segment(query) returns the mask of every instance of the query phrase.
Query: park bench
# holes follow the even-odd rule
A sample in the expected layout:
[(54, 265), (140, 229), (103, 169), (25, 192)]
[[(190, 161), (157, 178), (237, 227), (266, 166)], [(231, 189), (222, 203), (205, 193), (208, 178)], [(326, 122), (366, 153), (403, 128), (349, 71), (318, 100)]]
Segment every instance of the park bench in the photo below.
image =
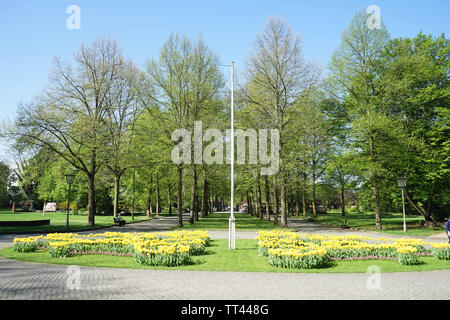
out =
[(114, 223), (117, 224), (119, 224), (119, 226), (124, 226), (126, 223), (125, 219), (124, 221), (120, 216), (118, 217), (114, 217), (113, 220), (114, 218)]

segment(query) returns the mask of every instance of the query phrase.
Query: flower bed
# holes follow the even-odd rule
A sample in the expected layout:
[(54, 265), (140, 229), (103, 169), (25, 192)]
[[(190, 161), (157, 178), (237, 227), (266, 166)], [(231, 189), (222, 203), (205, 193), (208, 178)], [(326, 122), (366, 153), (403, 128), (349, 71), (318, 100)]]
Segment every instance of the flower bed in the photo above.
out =
[(412, 265), (419, 264), (420, 262), (418, 258), (419, 257), (414, 254), (418, 251), (415, 247), (409, 246), (405, 246), (401, 247), (397, 247), (397, 258), (400, 264), (405, 265)]
[(399, 264), (407, 265), (420, 264), (419, 257), (424, 256), (432, 255), (439, 259), (450, 259), (450, 245), (446, 243), (438, 244), (425, 242), (419, 239), (400, 239), (392, 240), (384, 238), (373, 238), (353, 235), (345, 236), (339, 236), (315, 234), (298, 234), (293, 232), (277, 231), (260, 231), (256, 240), (258, 240), (258, 251), (259, 255), (269, 257), (269, 262), (271, 265), (288, 268), (310, 268), (319, 267), (325, 264), (330, 260), (348, 260), (381, 259), (398, 260)]
[(55, 233), (44, 236), (21, 238), (14, 239), (14, 250), (20, 252), (32, 252), (39, 248), (43, 248), (48, 249), (51, 256), (62, 258), (74, 255), (85, 254), (103, 254), (126, 255), (133, 255), (137, 262), (148, 265), (173, 266), (181, 265), (190, 263), (192, 256), (204, 253), (206, 247), (210, 245), (210, 239), (207, 231), (176, 231), (164, 233), (131, 233), (107, 232), (100, 234), (92, 234), (84, 235), (69, 233)]
[(431, 245), (431, 250), (435, 258), (441, 260), (450, 260), (450, 244), (448, 243), (437, 243)]
[(304, 269), (317, 268), (325, 265), (329, 260), (325, 249), (319, 247), (319, 249), (308, 251), (302, 251), (294, 249), (269, 249), (268, 251), (269, 263), (274, 266), (278, 267), (291, 268), (300, 268)]
[(14, 241), (14, 248), (13, 246), (14, 251), (19, 252), (31, 252), (35, 251), (38, 247), (41, 240), (39, 239), (43, 238), (43, 236), (39, 236), (37, 237), (19, 238), (15, 238)]

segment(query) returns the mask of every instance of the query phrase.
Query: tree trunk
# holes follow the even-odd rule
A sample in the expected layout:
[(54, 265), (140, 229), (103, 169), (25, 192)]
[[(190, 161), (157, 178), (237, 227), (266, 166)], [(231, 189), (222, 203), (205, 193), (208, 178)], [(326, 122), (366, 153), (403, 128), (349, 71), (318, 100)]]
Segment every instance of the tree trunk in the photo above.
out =
[(248, 203), (249, 213), (253, 216), (255, 215), (255, 211), (253, 205), (253, 199), (252, 194), (251, 192), (248, 196)]
[(380, 198), (379, 191), (377, 185), (377, 180), (374, 176), (373, 182), (374, 180), (374, 185), (373, 189), (375, 200), (375, 205), (376, 213), (375, 211), (376, 223), (376, 229), (378, 230), (382, 230), (381, 214), (380, 205)]
[(345, 190), (343, 186), (341, 186), (341, 207), (342, 217), (346, 216), (345, 215)]
[(315, 166), (315, 162), (313, 159), (312, 177), (312, 204), (313, 218), (316, 219), (317, 219), (316, 200), (316, 173)]
[(274, 217), (274, 224), (277, 224), (278, 222), (279, 206), (278, 189), (276, 176), (274, 174), (273, 179), (273, 186), (274, 184), (273, 191), (273, 199)]
[(95, 199), (95, 178), (94, 174), (89, 174), (88, 179), (88, 225), (92, 226), (95, 225), (96, 202)]
[(204, 218), (206, 216), (208, 209), (208, 183), (206, 174), (206, 170), (204, 170), (203, 180), (203, 184), (202, 203), (200, 217)]
[(293, 215), (294, 217), (294, 199), (292, 187), (290, 187), (289, 190), (289, 196), (288, 209), (288, 213), (290, 212), (292, 217)]
[(359, 200), (358, 194), (355, 190), (356, 205), (357, 213), (360, 213)]
[(132, 184), (132, 210), (131, 214), (132, 216), (132, 220), (134, 220), (135, 208), (135, 169), (133, 169)]
[(306, 180), (307, 178), (306, 173), (307, 172), (303, 173), (303, 177), (302, 194), (302, 207), (303, 217), (306, 218), (307, 212), (307, 199), (306, 184)]
[(280, 192), (281, 216), (280, 227), (284, 228), (287, 227), (287, 213), (286, 194), (286, 182), (283, 170), (279, 173), (281, 173), (281, 194)]
[[(375, 211), (376, 229), (378, 230), (382, 230), (381, 211), (380, 202), (380, 198), (378, 186), (378, 181), (377, 172), (373, 167), (372, 170), (372, 176), (373, 188), (375, 203)], [(374, 162), (375, 153), (374, 148), (374, 141), (372, 137), (370, 137), (369, 140), (370, 148), (370, 152), (371, 162)]]
[(158, 218), (160, 217), (161, 207), (160, 193), (159, 178), (159, 174), (157, 174), (156, 179), (156, 217)]
[(270, 189), (268, 177), (267, 175), (264, 176), (265, 184), (265, 192), (266, 210), (265, 219), (266, 221), (270, 221), (270, 213), (271, 209), (270, 202)]
[(296, 216), (299, 217), (300, 215), (300, 201), (301, 203), (300, 196), (300, 191), (298, 186), (296, 189)]
[(405, 187), (404, 192), (405, 196), (410, 204), (427, 222), (431, 222), (436, 226), (438, 226), (438, 222), (434, 219), (434, 217), (421, 206), (417, 204), (413, 201), (406, 188)]
[(120, 174), (115, 173), (114, 180), (114, 209), (113, 213), (114, 217), (116, 217), (118, 216), (119, 204), (119, 197), (120, 185), (120, 181), (121, 177)]
[(197, 178), (198, 180), (196, 167), (197, 166), (193, 165), (193, 181), (191, 197), (191, 207), (190, 218), (189, 222), (193, 225), (194, 221), (198, 221), (197, 201)]
[(258, 169), (257, 178), (257, 192), (258, 210), (258, 215), (259, 219), (263, 219), (263, 209), (262, 202), (261, 185), (260, 172)]
[(148, 190), (147, 195), (147, 211), (146, 213), (148, 217), (151, 217), (152, 215), (152, 206), (151, 197), (153, 192), (152, 185), (152, 177), (150, 177)]
[(431, 184), (431, 188), (428, 199), (428, 205), (427, 209), (428, 217), (434, 222), (436, 222), (436, 219), (433, 214), (432, 207), (432, 202), (434, 194), (436, 180), (434, 179), (433, 179)]
[(171, 215), (172, 215), (172, 192), (171, 187), (169, 182), (168, 185), (168, 211), (169, 209), (168, 214)]
[(214, 203), (212, 195), (213, 194), (212, 190), (208, 192), (209, 197), (210, 201), (209, 209), (209, 213), (212, 214), (214, 209)]
[(179, 227), (183, 227), (183, 219), (182, 214), (183, 214), (182, 195), (182, 190), (183, 192), (182, 185), (182, 172), (183, 170), (181, 165), (178, 165), (178, 187), (177, 200), (178, 220), (178, 225)]

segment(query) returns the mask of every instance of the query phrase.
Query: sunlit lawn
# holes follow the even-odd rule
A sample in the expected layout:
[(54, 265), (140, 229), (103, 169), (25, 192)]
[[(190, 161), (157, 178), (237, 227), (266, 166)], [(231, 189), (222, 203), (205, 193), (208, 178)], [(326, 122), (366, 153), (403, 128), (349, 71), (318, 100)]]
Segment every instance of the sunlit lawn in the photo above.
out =
[[(17, 212), (13, 213), (9, 210), (0, 210), (0, 221), (22, 221), (43, 220), (50, 219), (50, 225), (39, 226), (15, 227), (10, 226), (6, 227), (0, 227), (0, 232), (5, 233), (12, 232), (16, 233), (25, 232), (25, 233), (32, 232), (40, 233), (41, 232), (78, 231), (90, 230), (102, 227), (106, 227), (114, 225), (113, 218), (111, 215), (107, 216), (95, 215), (95, 226), (88, 226), (88, 217), (87, 213), (80, 213), (76, 215), (71, 212), (69, 216), (69, 230), (66, 229), (66, 220), (67, 212), (46, 212), (44, 216), (41, 212)], [(135, 215), (134, 220), (136, 222), (150, 219), (145, 215)], [(133, 221), (131, 216), (125, 216), (124, 219), (128, 223)]]
[(32, 262), (70, 265), (104, 267), (146, 269), (152, 269), (206, 271), (260, 272), (271, 272), (290, 273), (294, 272), (307, 273), (366, 273), (369, 266), (375, 266), (379, 267), (381, 272), (424, 271), (450, 268), (450, 264), (445, 260), (438, 260), (433, 257), (420, 257), (421, 265), (407, 266), (401, 265), (395, 260), (332, 261), (325, 267), (313, 269), (289, 269), (274, 267), (268, 263), (268, 257), (258, 256), (256, 240), (236, 239), (236, 250), (232, 251), (227, 248), (227, 240), (212, 240), (212, 246), (207, 248), (205, 254), (193, 257), (193, 264), (184, 266), (172, 267), (157, 267), (147, 266), (137, 263), (132, 256), (86, 255), (82, 255), (63, 258), (52, 258), (49, 254), (47, 250), (41, 250), (31, 253), (20, 253), (14, 252), (12, 248), (7, 248), (0, 250), (0, 256)]
[[(390, 234), (418, 236), (427, 236), (439, 233), (445, 232), (444, 228), (430, 228), (420, 227), (420, 222), (424, 219), (420, 216), (406, 215), (407, 234), (403, 233), (403, 215), (400, 213), (383, 213), (381, 217), (383, 230), (381, 232)], [(319, 214), (317, 220), (319, 222), (334, 226), (340, 226), (345, 218), (346, 220), (347, 226), (358, 230), (377, 231), (375, 225), (375, 212), (347, 213), (344, 218), (341, 216), (341, 212), (337, 212), (333, 211), (326, 214)]]
[[(187, 221), (183, 221), (183, 225), (182, 229), (200, 229), (221, 230), (229, 228), (229, 221), (230, 213), (218, 213), (216, 212), (211, 214), (204, 218), (199, 218), (199, 221), (195, 221), (194, 224), (191, 224)], [(267, 221), (251, 215), (242, 213), (235, 213), (234, 215), (236, 220), (235, 225), (237, 230), (263, 230), (280, 229), (279, 224), (274, 225), (273, 221)], [(293, 230), (288, 228), (284, 230)], [(271, 216), (271, 220), (273, 220), (273, 216)]]

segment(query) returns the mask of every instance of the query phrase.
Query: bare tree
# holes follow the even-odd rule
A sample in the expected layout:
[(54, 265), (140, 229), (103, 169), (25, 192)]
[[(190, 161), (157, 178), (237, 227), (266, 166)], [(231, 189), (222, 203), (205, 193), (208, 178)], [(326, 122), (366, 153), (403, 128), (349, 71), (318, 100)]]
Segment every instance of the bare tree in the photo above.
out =
[(141, 111), (140, 104), (137, 103), (136, 92), (136, 87), (140, 71), (131, 61), (124, 62), (121, 74), (116, 77), (106, 97), (107, 104), (109, 105), (106, 122), (109, 135), (108, 161), (106, 163), (106, 167), (110, 170), (114, 177), (114, 216), (116, 217), (118, 213), (120, 186), (120, 182), (121, 178), (127, 169), (138, 166), (137, 161), (137, 154), (134, 149), (135, 145), (133, 141), (135, 134), (135, 125)]
[(106, 122), (111, 109), (112, 90), (118, 78), (123, 77), (123, 70), (127, 65), (115, 41), (101, 37), (88, 46), (83, 44), (75, 57), (75, 68), (69, 63), (64, 63), (59, 59), (55, 59), (53, 71), (51, 75), (49, 87), (39, 96), (29, 103), (20, 105), (14, 129), (10, 131), (10, 135), (25, 145), (46, 147), (64, 159), (72, 166), (86, 174), (88, 181), (88, 225), (94, 225), (96, 209), (95, 192), (95, 176), (107, 159), (103, 156), (105, 147), (111, 144)]
[[(161, 125), (161, 131), (168, 141), (171, 141), (172, 132), (177, 129), (188, 128), (189, 126), (190, 99), (189, 94), (189, 75), (192, 71), (192, 44), (186, 37), (181, 38), (177, 35), (171, 34), (168, 40), (163, 46), (160, 53), (159, 61), (153, 60), (148, 64), (145, 80), (140, 91), (141, 101), (146, 107), (151, 114), (153, 118), (158, 120)], [(184, 163), (177, 164), (178, 188), (177, 195), (178, 225), (183, 227), (183, 218), (182, 220), (183, 206), (182, 202), (183, 190), (182, 186), (183, 180), (183, 169)]]
[(302, 53), (302, 43), (299, 35), (295, 36), (290, 27), (283, 19), (271, 16), (264, 26), (262, 32), (256, 36), (253, 52), (250, 56), (247, 64), (246, 83), (242, 90), (244, 101), (253, 105), (256, 112), (265, 117), (267, 125), (279, 130), (280, 170), (279, 175), (281, 210), (281, 217), (280, 226), (287, 227), (286, 188), (286, 169), (284, 149), (285, 142), (285, 128), (292, 119), (289, 115), (292, 107), (302, 99), (308, 96), (318, 85), (320, 73), (318, 68), (314, 64), (306, 62)]

